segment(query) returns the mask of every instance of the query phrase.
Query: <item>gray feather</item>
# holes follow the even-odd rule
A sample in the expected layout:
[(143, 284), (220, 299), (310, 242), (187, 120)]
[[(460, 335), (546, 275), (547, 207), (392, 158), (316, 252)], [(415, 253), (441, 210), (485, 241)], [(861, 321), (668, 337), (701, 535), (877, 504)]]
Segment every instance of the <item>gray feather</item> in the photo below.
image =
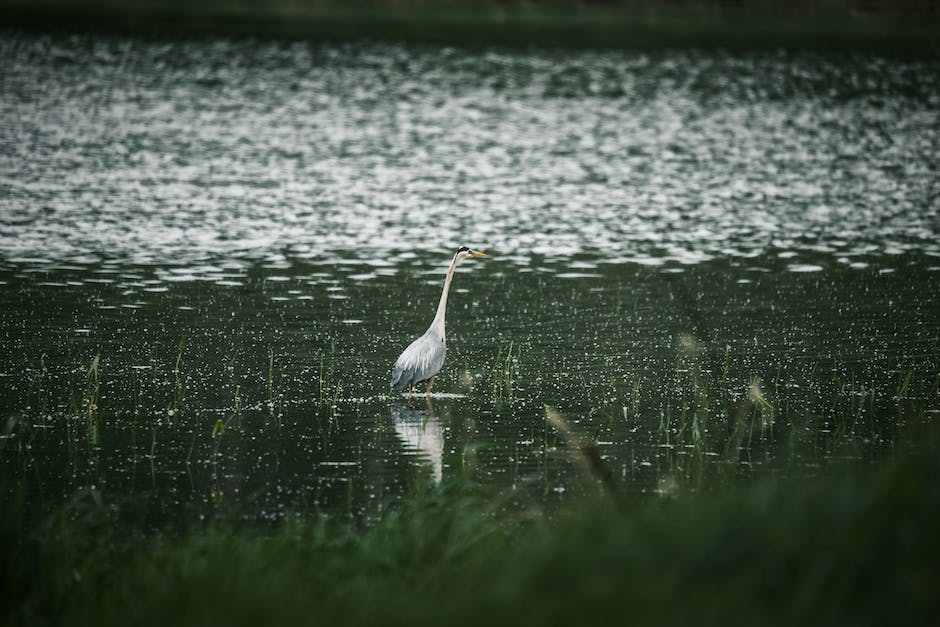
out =
[(392, 371), (391, 385), (394, 391), (399, 391), (407, 387), (429, 379), (437, 374), (443, 365), (446, 353), (446, 345), (441, 336), (430, 328), (426, 333), (411, 343), (402, 353), (397, 360)]

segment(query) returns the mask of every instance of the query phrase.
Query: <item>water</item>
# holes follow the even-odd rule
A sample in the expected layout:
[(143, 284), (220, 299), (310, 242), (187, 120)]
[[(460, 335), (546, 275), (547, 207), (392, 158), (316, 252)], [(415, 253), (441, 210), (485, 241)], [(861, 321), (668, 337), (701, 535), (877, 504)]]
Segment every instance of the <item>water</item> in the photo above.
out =
[[(940, 194), (940, 62), (800, 54), (510, 52), (397, 46), (373, 43), (319, 45), (241, 40), (159, 41), (95, 37), (51, 38), (5, 33), (0, 56), (0, 410), (4, 425), (0, 465), (28, 480), (45, 507), (92, 486), (110, 502), (141, 501), (158, 519), (191, 509), (204, 517), (222, 509), (255, 519), (328, 509), (368, 518), (428, 482), (469, 479), (550, 505), (597, 488), (583, 473), (573, 440), (591, 442), (618, 489), (655, 498), (772, 472), (812, 477), (821, 466), (843, 458), (876, 459), (900, 439), (916, 441), (917, 425), (936, 418), (940, 346)], [(460, 266), (448, 309), (448, 359), (431, 400), (389, 396), (388, 379), (395, 357), (431, 322), (449, 257), (463, 244), (491, 254)], [(546, 423), (546, 405), (558, 409), (576, 435), (567, 437)]]

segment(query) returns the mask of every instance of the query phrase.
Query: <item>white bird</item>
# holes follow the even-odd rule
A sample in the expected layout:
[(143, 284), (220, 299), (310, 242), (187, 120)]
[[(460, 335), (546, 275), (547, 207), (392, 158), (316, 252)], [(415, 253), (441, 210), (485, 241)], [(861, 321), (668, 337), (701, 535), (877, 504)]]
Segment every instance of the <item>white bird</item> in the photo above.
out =
[(448, 269), (435, 318), (426, 332), (407, 347), (397, 359), (392, 372), (391, 383), (392, 389), (397, 392), (407, 387), (410, 392), (415, 385), (423, 381), (427, 381), (426, 394), (430, 395), (433, 379), (443, 365), (446, 353), (445, 330), (445, 315), (448, 292), (457, 264), (462, 260), (469, 257), (481, 258), (487, 256), (483, 253), (474, 251), (467, 247), (461, 247), (455, 254)]

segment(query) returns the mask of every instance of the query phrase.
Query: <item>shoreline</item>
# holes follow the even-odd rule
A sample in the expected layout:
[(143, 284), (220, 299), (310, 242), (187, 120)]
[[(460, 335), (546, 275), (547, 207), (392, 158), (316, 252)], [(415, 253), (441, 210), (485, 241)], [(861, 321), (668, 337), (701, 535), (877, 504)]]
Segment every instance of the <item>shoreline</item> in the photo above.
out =
[(934, 15), (900, 14), (851, 14), (846, 11), (806, 14), (732, 10), (720, 7), (707, 11), (605, 7), (470, 5), (455, 3), (445, 7), (425, 5), (390, 6), (371, 3), (348, 9), (330, 2), (305, 5), (280, 1), (260, 6), (239, 6), (210, 0), (182, 5), (163, 0), (124, 3), (106, 2), (0, 1), (0, 17), (8, 29), (42, 32), (96, 32), (162, 37), (239, 36), (337, 41), (367, 38), (422, 44), (470, 46), (542, 47), (588, 49), (722, 48), (736, 50), (807, 50), (841, 52), (851, 51), (925, 55), (940, 53), (940, 21)]

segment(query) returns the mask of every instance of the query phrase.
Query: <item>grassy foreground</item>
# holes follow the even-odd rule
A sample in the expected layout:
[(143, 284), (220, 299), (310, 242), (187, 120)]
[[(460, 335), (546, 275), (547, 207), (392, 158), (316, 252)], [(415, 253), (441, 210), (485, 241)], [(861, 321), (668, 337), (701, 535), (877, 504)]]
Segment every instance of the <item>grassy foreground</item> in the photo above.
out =
[(525, 506), (504, 510), (505, 495), (492, 495), (476, 486), (453, 486), (421, 494), (365, 529), (327, 518), (297, 518), (271, 529), (224, 522), (182, 524), (181, 528), (144, 531), (144, 525), (119, 522), (121, 508), (103, 503), (95, 494), (82, 494), (50, 516), (34, 517), (4, 488), (0, 512), (0, 578), (4, 597), (0, 606), (0, 623), (14, 625), (259, 625), (354, 624), (447, 625), (462, 624), (565, 625), (610, 624), (703, 625), (822, 624), (826, 625), (931, 624), (940, 607), (940, 498), (940, 459), (936, 437), (873, 467), (837, 466), (822, 478), (755, 481), (737, 490), (668, 500), (639, 502), (614, 495), (575, 503), (549, 521)]
[(764, 0), (578, 1), (370, 0), (194, 0), (186, 3), (173, 0), (0, 0), (0, 17), (5, 25), (45, 30), (113, 30), (143, 34), (232, 34), (324, 39), (377, 38), (436, 44), (581, 47), (594, 48), (650, 48), (684, 46), (762, 49), (799, 48), (920, 53), (939, 50), (940, 14), (930, 2), (919, 0), (879, 3), (862, 0), (773, 2)]

